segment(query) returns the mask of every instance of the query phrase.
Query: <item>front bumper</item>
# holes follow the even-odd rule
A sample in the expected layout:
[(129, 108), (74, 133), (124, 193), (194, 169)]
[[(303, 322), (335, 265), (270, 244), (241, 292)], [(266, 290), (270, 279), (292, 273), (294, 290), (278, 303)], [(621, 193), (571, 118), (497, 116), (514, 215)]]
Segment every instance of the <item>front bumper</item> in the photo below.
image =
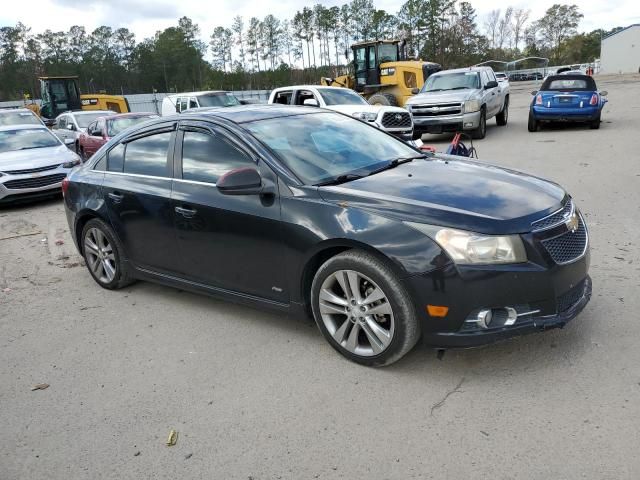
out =
[[(421, 320), (424, 343), (440, 348), (471, 347), (487, 344), (510, 337), (553, 328), (560, 328), (580, 313), (591, 297), (592, 285), (588, 273), (590, 259), (588, 248), (581, 257), (569, 264), (557, 265), (550, 261), (546, 264), (539, 261), (513, 265), (493, 266), (457, 266), (452, 263), (428, 273), (409, 277), (403, 281), (415, 300), (416, 310)], [(481, 309), (500, 309), (505, 307), (514, 308), (519, 314), (515, 322), (507, 327), (501, 322), (492, 322), (485, 330), (472, 321)], [(447, 315), (441, 318), (428, 316), (426, 305), (449, 306)]]
[(48, 170), (39, 172), (16, 174), (3, 174), (0, 178), (0, 204), (6, 204), (43, 198), (61, 193), (61, 189), (62, 181), (72, 169), (60, 166)]
[(424, 116), (413, 116), (415, 132), (432, 133), (455, 132), (467, 130), (474, 130), (480, 125), (481, 111), (452, 115)]

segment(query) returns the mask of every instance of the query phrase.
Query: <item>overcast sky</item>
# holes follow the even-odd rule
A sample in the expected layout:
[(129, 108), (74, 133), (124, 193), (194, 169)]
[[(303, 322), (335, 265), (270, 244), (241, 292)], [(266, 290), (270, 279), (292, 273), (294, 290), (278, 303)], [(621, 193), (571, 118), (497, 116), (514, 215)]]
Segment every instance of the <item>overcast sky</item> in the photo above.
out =
[[(0, 14), (0, 26), (13, 25), (19, 21), (31, 27), (33, 32), (38, 33), (48, 29), (56, 31), (67, 30), (73, 25), (84, 25), (89, 32), (101, 24), (116, 28), (125, 26), (134, 32), (138, 41), (152, 35), (158, 30), (177, 24), (177, 19), (186, 14), (200, 26), (204, 39), (208, 38), (213, 29), (219, 25), (230, 26), (233, 16), (242, 15), (246, 21), (252, 16), (263, 17), (271, 13), (281, 19), (290, 18), (302, 7), (320, 3), (326, 6), (341, 5), (345, 1), (333, 0), (316, 1), (293, 0), (140, 0), (33, 0), (23, 3), (13, 0), (4, 0)], [(576, 3), (585, 16), (578, 30), (589, 31), (598, 28), (608, 29), (640, 22), (640, 0), (567, 0), (567, 3)], [(470, 0), (478, 14), (478, 24), (482, 27), (484, 18), (489, 11), (500, 5), (507, 5), (532, 9), (531, 19), (538, 19), (550, 5), (563, 0), (538, 0), (534, 2), (521, 0), (498, 2), (494, 0)], [(375, 8), (384, 9), (391, 13), (396, 13), (402, 4), (403, 0), (374, 0)]]

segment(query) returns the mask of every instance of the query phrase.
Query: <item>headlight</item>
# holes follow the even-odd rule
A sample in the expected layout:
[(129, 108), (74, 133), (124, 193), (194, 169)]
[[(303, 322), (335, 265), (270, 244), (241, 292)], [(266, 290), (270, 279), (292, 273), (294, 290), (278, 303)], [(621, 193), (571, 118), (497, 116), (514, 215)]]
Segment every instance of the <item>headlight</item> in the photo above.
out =
[(444, 249), (456, 264), (466, 265), (522, 263), (527, 261), (526, 253), (521, 238), (517, 235), (499, 236), (489, 235), (411, 222), (404, 223), (431, 237)]
[(464, 104), (464, 112), (467, 113), (475, 112), (480, 110), (481, 106), (479, 100), (466, 100)]
[(68, 162), (63, 163), (62, 166), (64, 168), (72, 168), (78, 165), (80, 165), (81, 161), (79, 158), (77, 158), (73, 160)]
[(352, 115), (357, 118), (370, 122), (374, 122), (377, 118), (377, 113), (371, 112), (356, 112), (352, 114)]
[(387, 76), (394, 75), (395, 73), (395, 68), (382, 68), (380, 72), (380, 75), (383, 76)]

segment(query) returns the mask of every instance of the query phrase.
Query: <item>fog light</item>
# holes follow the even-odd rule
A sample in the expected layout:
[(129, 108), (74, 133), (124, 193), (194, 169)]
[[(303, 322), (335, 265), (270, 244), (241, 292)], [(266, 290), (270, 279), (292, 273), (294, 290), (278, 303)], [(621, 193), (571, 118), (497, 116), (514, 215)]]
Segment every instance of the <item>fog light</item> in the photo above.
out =
[(473, 123), (472, 122), (468, 122), (463, 124), (465, 125), (463, 126), (468, 127), (473, 127)]
[(476, 322), (481, 328), (486, 329), (488, 328), (493, 316), (492, 314), (492, 310), (488, 309), (486, 310), (482, 310), (478, 313)]

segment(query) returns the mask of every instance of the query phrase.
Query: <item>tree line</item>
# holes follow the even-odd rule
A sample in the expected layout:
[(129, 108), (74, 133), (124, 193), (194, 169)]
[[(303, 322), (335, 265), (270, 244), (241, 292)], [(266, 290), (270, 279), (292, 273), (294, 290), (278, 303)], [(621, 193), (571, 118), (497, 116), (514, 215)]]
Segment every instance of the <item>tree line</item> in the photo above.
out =
[(202, 32), (199, 26), (187, 17), (180, 18), (177, 24), (138, 42), (130, 29), (101, 26), (90, 32), (78, 24), (65, 31), (35, 33), (24, 23), (0, 28), (0, 100), (19, 99), (26, 93), (39, 96), (37, 77), (44, 75), (79, 75), (82, 92), (143, 93), (154, 91), (180, 91), (217, 88), (228, 89), (269, 88), (289, 83), (317, 82), (321, 76), (341, 74), (349, 60), (345, 54), (352, 42), (394, 38), (405, 39), (408, 53), (411, 57), (440, 63), (444, 68), (466, 66), (492, 59), (511, 60), (525, 56), (541, 56), (550, 58), (552, 65), (591, 61), (599, 56), (601, 38), (615, 31), (596, 30), (585, 34), (577, 31), (582, 15), (576, 5), (555, 4), (540, 19), (532, 19), (529, 10), (511, 7), (492, 11), (481, 20), (470, 2), (455, 0), (406, 0), (395, 13), (377, 9), (372, 0), (353, 0), (340, 6), (327, 7), (319, 4), (299, 10), (290, 18), (280, 19), (272, 15), (247, 19), (237, 15), (228, 25), (220, 25), (211, 32)]

